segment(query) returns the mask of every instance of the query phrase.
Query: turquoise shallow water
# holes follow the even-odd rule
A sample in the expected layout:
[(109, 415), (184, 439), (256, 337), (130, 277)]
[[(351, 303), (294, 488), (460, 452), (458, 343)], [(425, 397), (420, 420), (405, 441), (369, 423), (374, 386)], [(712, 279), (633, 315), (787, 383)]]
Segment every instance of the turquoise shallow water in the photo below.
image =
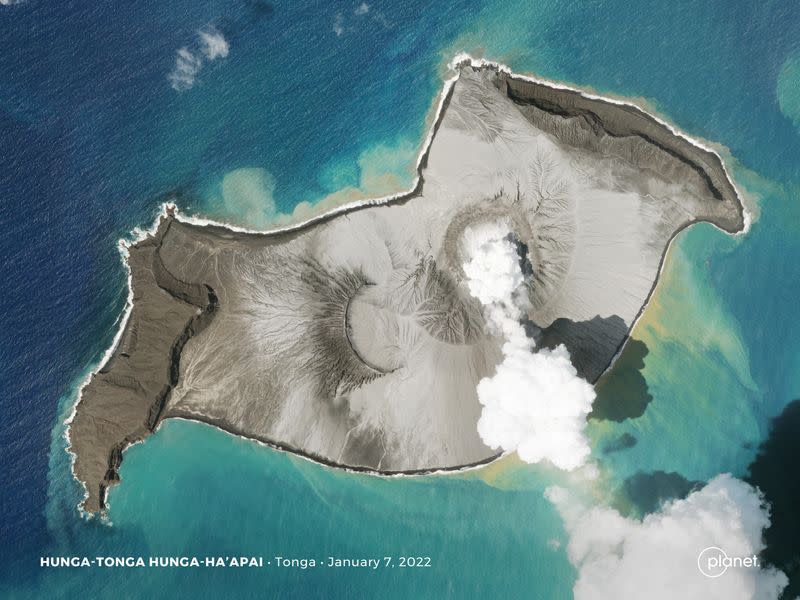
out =
[[(121, 586), (145, 597), (160, 595), (162, 590), (189, 587), (195, 597), (215, 598), (232, 583), (243, 596), (320, 597), (360, 595), (365, 589), (401, 597), (416, 595), (430, 597), (498, 594), (507, 597), (534, 586), (551, 597), (563, 596), (570, 589), (573, 571), (565, 556), (547, 543), (564, 537), (559, 518), (542, 494), (545, 480), (529, 474), (516, 480), (513, 487), (493, 487), (474, 475), (428, 477), (404, 480), (338, 472), (231, 436), (207, 426), (181, 421), (166, 422), (154, 438), (127, 451), (122, 476), (127, 484), (110, 493), (112, 526), (81, 522), (65, 528), (61, 520), (71, 509), (70, 501), (53, 510), (60, 500), (50, 504), (51, 515), (61, 529), (63, 547), (81, 555), (179, 556), (218, 557), (247, 555), (264, 557), (264, 569), (161, 569), (103, 569), (90, 573), (50, 571), (31, 583), (26, 593), (35, 597), (54, 587), (68, 598), (79, 594), (89, 579), (99, 593), (110, 593)], [(274, 559), (278, 556), (326, 561), (329, 554), (342, 557), (431, 556), (431, 568), (385, 568), (362, 571), (278, 568)], [(505, 569), (491, 568), (501, 559)]]
[[(338, 472), (187, 422), (167, 422), (152, 439), (127, 451), (121, 472), (123, 484), (111, 492), (110, 525), (80, 520), (75, 507), (81, 494), (70, 475), (62, 434), (77, 383), (109, 344), (126, 293), (114, 241), (136, 225), (149, 224), (163, 195), (176, 195), (187, 210), (254, 225), (346, 187), (350, 198), (405, 187), (448, 61), (456, 51), (465, 50), (507, 63), (515, 69), (640, 99), (691, 133), (723, 144), (736, 180), (749, 195), (758, 218), (748, 236), (731, 238), (706, 225), (681, 233), (669, 256), (661, 285), (633, 336), (649, 348), (642, 371), (652, 400), (637, 420), (592, 423), (591, 434), (609, 492), (636, 472), (675, 471), (688, 479), (707, 480), (722, 471), (744, 475), (774, 416), (800, 394), (800, 328), (795, 307), (800, 290), (800, 136), (795, 125), (800, 8), (787, 1), (749, 7), (725, 2), (659, 3), (484, 2), (481, 6), (371, 3), (367, 15), (356, 15), (357, 3), (206, 3), (149, 4), (114, 9), (69, 3), (52, 8), (31, 1), (0, 12), (4, 57), (17, 52), (18, 61), (0, 61), (0, 128), (20, 147), (42, 148), (41, 153), (3, 165), (4, 221), (21, 240), (34, 198), (38, 216), (25, 235), (37, 269), (59, 284), (50, 297), (35, 280), (43, 307), (35, 311), (23, 280), (11, 300), (27, 309), (3, 331), (12, 413), (37, 416), (3, 432), (14, 466), (4, 501), (4, 555), (0, 592), (5, 597), (148, 597), (177, 593), (214, 598), (233, 587), (244, 597), (473, 596), (568, 598), (575, 574), (565, 555), (560, 521), (541, 493), (557, 476), (540, 468), (513, 466), (468, 475), (386, 480)], [(360, 571), (280, 569), (40, 569), (39, 555), (242, 555), (264, 556), (431, 555), (431, 569)], [(231, 54), (204, 66), (193, 89), (178, 93), (166, 81), (178, 48), (195, 43), (196, 30), (211, 23), (228, 37)], [(605, 455), (600, 449), (626, 432), (638, 439), (634, 447)], [(233, 180), (236, 193), (224, 195), (225, 176), (242, 169), (251, 175)], [(54, 243), (70, 249), (51, 259)]]

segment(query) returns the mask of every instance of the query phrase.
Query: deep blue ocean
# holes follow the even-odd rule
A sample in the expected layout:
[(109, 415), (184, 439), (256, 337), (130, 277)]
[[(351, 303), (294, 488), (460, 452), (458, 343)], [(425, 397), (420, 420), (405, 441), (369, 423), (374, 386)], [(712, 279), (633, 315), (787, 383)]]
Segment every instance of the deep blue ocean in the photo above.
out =
[[(233, 587), (238, 597), (569, 597), (576, 572), (556, 543), (565, 537), (558, 517), (541, 492), (556, 476), (542, 468), (503, 464), (465, 475), (394, 480), (337, 472), (192, 423), (168, 422), (152, 438), (126, 452), (119, 487), (110, 492), (110, 524), (83, 520), (75, 509), (81, 493), (71, 477), (63, 433), (77, 387), (110, 345), (127, 295), (126, 276), (116, 244), (136, 226), (149, 226), (165, 199), (175, 199), (182, 211), (257, 226), (252, 206), (221, 201), (218, 192), (226, 174), (245, 168), (260, 175), (260, 193), (282, 214), (346, 188), (354, 196), (403, 190), (413, 179), (414, 161), (451, 59), (458, 50), (502, 62), (514, 69), (638, 100), (689, 133), (716, 143), (756, 217), (750, 233), (733, 239), (704, 224), (683, 232), (671, 250), (659, 289), (632, 336), (648, 345), (642, 373), (652, 399), (639, 419), (595, 422), (590, 432), (612, 486), (639, 472), (669, 471), (701, 482), (727, 470), (743, 477), (775, 419), (800, 392), (800, 4), (791, 0), (760, 2), (503, 1), (467, 2), (267, 2), (263, 0), (136, 2), (26, 0), (0, 7), (0, 243), (2, 294), (0, 313), (0, 498), (0, 598), (223, 597)], [(42, 569), (38, 559), (53, 555), (200, 555), (326, 556), (422, 554), (434, 557), (432, 569), (400, 571)], [(175, 90), (170, 81), (180, 48), (201, 55), (198, 32), (213, 30), (227, 39), (229, 54), (202, 62), (189, 89)], [(603, 454), (623, 433), (637, 438), (636, 446)]]

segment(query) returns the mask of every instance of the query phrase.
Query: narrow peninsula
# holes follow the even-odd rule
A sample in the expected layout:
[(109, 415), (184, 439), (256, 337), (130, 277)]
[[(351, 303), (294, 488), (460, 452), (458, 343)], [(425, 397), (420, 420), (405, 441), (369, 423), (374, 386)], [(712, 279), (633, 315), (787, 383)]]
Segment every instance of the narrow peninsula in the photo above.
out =
[(115, 349), (83, 388), (69, 430), (75, 475), (86, 487), (85, 509), (90, 513), (104, 509), (108, 487), (117, 483), (124, 448), (149, 436), (165, 418), (178, 417), (195, 420), (335, 466), (384, 473), (421, 473), (484, 463), (496, 457), (475, 431), (481, 409), (475, 387), (497, 367), (503, 340), (488, 333), (480, 306), (464, 286), (464, 230), (488, 221), (504, 221), (512, 233), (525, 271), (527, 300), (526, 331), (540, 343), (566, 345), (580, 374), (593, 383), (608, 368), (653, 291), (668, 245), (679, 230), (702, 220), (735, 234), (745, 225), (742, 203), (719, 157), (635, 106), (515, 75), (496, 65), (463, 61), (446, 87), (427, 144), (419, 160), (417, 185), (410, 192), (389, 199), (345, 207), (293, 228), (259, 234), (185, 220), (169, 209), (152, 233), (128, 249), (133, 304)]

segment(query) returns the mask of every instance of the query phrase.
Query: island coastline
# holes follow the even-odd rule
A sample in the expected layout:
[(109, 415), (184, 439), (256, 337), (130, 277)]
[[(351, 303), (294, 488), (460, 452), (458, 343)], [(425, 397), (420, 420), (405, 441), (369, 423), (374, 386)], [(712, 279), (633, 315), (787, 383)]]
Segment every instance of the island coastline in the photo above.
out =
[[(174, 220), (225, 235), (240, 234), (259, 236), (273, 236), (300, 232), (344, 214), (375, 206), (403, 203), (419, 195), (425, 183), (424, 174), (431, 146), (448, 106), (458, 74), (445, 82), (434, 120), (417, 160), (417, 177), (411, 190), (381, 198), (371, 199), (345, 204), (301, 222), (284, 227), (262, 231), (255, 231), (199, 217), (179, 215), (175, 204), (163, 204), (159, 215), (151, 228), (142, 232), (129, 242), (120, 242), (120, 249), (128, 274), (128, 297), (125, 310), (113, 342), (102, 358), (100, 364), (83, 382), (71, 414), (66, 423), (67, 450), (72, 454), (73, 475), (85, 488), (85, 484), (75, 472), (75, 455), (72, 451), (71, 426), (76, 415), (86, 387), (94, 376), (111, 365), (128, 328), (134, 305), (131, 268), (128, 262), (128, 249), (145, 240), (158, 236), (164, 224)], [(588, 100), (615, 106), (624, 106), (635, 112), (635, 117), (664, 128), (697, 150), (703, 152), (716, 171), (709, 187), (717, 190), (723, 200), (735, 202), (741, 223), (710, 223), (724, 232), (737, 234), (746, 232), (749, 222), (748, 214), (720, 156), (714, 151), (633, 104), (585, 93), (580, 90), (534, 78), (518, 76), (500, 64), (458, 56), (454, 64), (456, 70), (466, 66), (498, 70), (510, 80), (544, 87), (554, 92), (568, 92)], [(324, 457), (306, 453), (302, 449), (271, 440), (246, 435), (214, 419), (173, 409), (169, 417), (200, 421), (246, 439), (254, 440), (273, 448), (291, 453), (324, 465), (356, 472), (388, 476), (457, 472), (482, 466), (502, 456), (497, 454), (479, 462), (450, 467), (405, 471), (384, 471), (339, 464)], [(663, 250), (657, 276), (644, 303), (606, 370), (612, 366), (627, 341), (627, 337), (644, 311), (651, 298), (661, 274), (671, 245), (678, 233), (698, 222), (711, 222), (706, 219), (697, 219), (689, 222), (673, 233)], [(140, 439), (132, 439), (119, 447), (109, 459), (108, 485), (103, 487), (98, 505), (87, 512), (92, 513), (103, 509), (107, 489), (118, 481), (118, 469), (125, 449)], [(162, 410), (171, 388), (151, 406), (153, 417), (147, 421), (150, 432), (156, 431), (162, 421)], [(207, 304), (199, 309), (213, 318), (213, 302), (210, 295)], [(170, 370), (176, 369), (183, 344), (173, 354)], [(714, 184), (714, 178), (724, 183), (719, 190)], [(84, 502), (90, 495), (87, 489)]]

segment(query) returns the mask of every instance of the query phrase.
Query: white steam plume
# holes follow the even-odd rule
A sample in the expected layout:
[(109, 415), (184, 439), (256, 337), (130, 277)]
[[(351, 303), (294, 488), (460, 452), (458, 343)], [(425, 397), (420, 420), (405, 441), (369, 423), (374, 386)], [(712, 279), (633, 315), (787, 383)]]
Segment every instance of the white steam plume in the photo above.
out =
[(509, 238), (509, 227), (496, 223), (466, 230), (464, 240), (464, 248), (469, 259), (463, 266), (469, 290), (483, 305), (488, 324), (493, 333), (504, 336), (503, 361), (497, 366), (496, 375), (480, 380), (477, 390), (483, 409), (478, 424), (478, 432), (485, 444), (492, 448), (517, 452), (522, 460), (532, 464), (547, 460), (560, 469), (573, 470), (584, 465), (590, 453), (589, 443), (584, 433), (586, 419), (595, 396), (592, 386), (579, 377), (564, 346), (536, 351), (533, 341), (528, 338), (520, 321), (525, 299), (519, 292), (523, 277), (516, 248)]
[[(701, 490), (665, 505), (660, 512), (650, 514), (640, 521), (623, 517), (615, 510), (603, 507), (587, 508), (574, 500), (564, 488), (550, 487), (545, 494), (562, 516), (569, 539), (567, 555), (579, 573), (573, 590), (575, 600), (629, 599), (668, 600), (764, 600), (777, 599), (788, 581), (784, 573), (755, 563), (757, 554), (763, 549), (762, 532), (769, 524), (769, 514), (758, 491), (727, 473), (716, 477)], [(708, 558), (720, 556), (717, 551), (702, 552), (709, 547), (721, 548), (731, 561), (738, 558), (737, 566), (723, 567), (709, 563)]]

